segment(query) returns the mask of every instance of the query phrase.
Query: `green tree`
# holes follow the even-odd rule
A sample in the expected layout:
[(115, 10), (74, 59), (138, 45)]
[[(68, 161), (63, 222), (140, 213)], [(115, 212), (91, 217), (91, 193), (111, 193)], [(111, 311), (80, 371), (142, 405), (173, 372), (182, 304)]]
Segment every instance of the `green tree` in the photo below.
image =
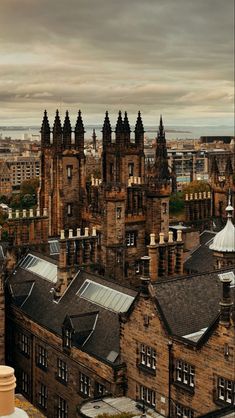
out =
[(195, 180), (186, 185), (183, 190), (184, 194), (189, 193), (195, 193), (207, 191), (210, 191), (210, 187), (208, 183), (205, 181), (203, 181)]
[(39, 186), (39, 180), (38, 178), (34, 178), (32, 179), (23, 181), (21, 184), (20, 190), (20, 194), (23, 195), (37, 195), (37, 191)]
[(169, 208), (170, 215), (173, 215), (182, 213), (184, 209), (184, 193), (182, 192), (175, 192), (177, 193), (173, 193), (170, 197)]

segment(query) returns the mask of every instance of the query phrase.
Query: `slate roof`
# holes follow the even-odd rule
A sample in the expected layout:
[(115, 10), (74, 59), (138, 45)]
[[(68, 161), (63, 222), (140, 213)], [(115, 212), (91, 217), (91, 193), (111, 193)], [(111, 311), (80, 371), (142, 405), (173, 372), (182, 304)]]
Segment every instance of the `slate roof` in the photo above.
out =
[[(219, 313), (220, 308), (219, 304), (222, 294), (222, 286), (218, 274), (222, 270), (185, 277), (181, 277), (166, 281), (158, 282), (154, 285), (154, 293), (162, 313), (172, 334), (180, 336), (185, 336), (210, 326), (215, 320)], [(234, 286), (232, 292), (235, 301)], [(231, 271), (231, 267), (230, 268), (222, 271)]]
[(192, 251), (187, 259), (184, 264), (184, 268), (187, 273), (197, 273), (209, 271), (213, 269), (214, 264), (213, 251), (208, 247), (212, 243), (214, 236), (215, 238), (216, 233), (212, 231), (203, 231), (200, 235), (200, 245), (196, 249)]
[[(99, 283), (135, 297), (137, 296), (137, 292), (114, 283), (108, 282), (99, 276), (82, 271), (78, 272), (59, 301), (55, 302), (53, 298), (53, 284), (32, 272), (24, 270), (19, 265), (8, 280), (9, 289), (13, 299), (13, 303), (19, 307), (25, 314), (29, 316), (32, 320), (58, 335), (62, 335), (62, 326), (66, 316), (69, 316), (74, 324), (77, 331), (76, 345), (81, 346), (84, 342), (91, 328), (94, 324), (94, 312), (97, 313), (97, 319), (94, 330), (83, 346), (83, 350), (106, 361), (111, 351), (119, 353), (119, 314), (112, 311), (101, 307), (77, 295), (79, 289), (86, 279)], [(55, 264), (55, 260), (40, 254), (41, 257)], [(38, 253), (30, 252), (38, 256)], [(92, 315), (84, 315), (91, 313)], [(118, 363), (118, 356), (116, 361)]]

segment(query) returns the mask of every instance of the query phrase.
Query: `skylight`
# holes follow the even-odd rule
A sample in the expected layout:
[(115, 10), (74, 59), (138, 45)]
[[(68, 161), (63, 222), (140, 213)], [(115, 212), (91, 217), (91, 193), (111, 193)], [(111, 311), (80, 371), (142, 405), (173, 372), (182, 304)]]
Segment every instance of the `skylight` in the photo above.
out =
[(50, 255), (54, 255), (59, 254), (59, 249), (60, 249), (59, 245), (59, 241), (57, 240), (51, 240), (50, 242), (49, 240), (50, 251)]
[(57, 282), (57, 266), (45, 260), (31, 254), (28, 254), (23, 260), (20, 265), (20, 267), (45, 279), (53, 283)]
[(97, 283), (93, 282), (89, 280), (85, 280), (85, 281), (77, 293), (79, 296), (92, 302), (105, 308), (115, 312), (125, 312), (128, 310), (134, 299), (135, 298), (126, 294)]

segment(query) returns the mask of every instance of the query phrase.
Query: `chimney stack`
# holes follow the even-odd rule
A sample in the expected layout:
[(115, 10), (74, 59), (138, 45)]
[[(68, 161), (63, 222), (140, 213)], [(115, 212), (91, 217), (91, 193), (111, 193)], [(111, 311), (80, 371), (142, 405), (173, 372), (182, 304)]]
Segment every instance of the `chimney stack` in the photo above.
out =
[(231, 276), (232, 272), (228, 272), (230, 273), (223, 273), (219, 275), (220, 280), (222, 284), (222, 299), (220, 302), (220, 324), (229, 327), (231, 323), (230, 319), (231, 309), (233, 305), (232, 299), (231, 296), (231, 291), (230, 284), (232, 280)]
[(16, 381), (13, 368), (4, 365), (0, 365), (0, 417), (7, 418), (7, 417), (12, 418), (28, 418), (27, 413), (20, 409), (15, 407), (15, 393)]

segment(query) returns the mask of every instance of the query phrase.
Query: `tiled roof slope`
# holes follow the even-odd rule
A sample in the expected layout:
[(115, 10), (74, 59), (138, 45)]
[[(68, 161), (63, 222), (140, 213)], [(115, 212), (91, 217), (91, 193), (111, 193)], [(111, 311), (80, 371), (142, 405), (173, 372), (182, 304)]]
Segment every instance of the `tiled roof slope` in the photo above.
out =
[[(163, 314), (173, 335), (184, 336), (196, 332), (211, 325), (218, 315), (220, 307), (219, 304), (222, 294), (222, 289), (218, 273), (223, 272), (221, 270), (202, 274), (178, 278), (166, 281), (159, 282), (154, 285), (154, 292)], [(234, 297), (234, 288), (232, 288), (233, 295)], [(228, 269), (225, 271), (232, 271)]]
[[(85, 351), (105, 360), (111, 351), (119, 353), (119, 317), (118, 313), (108, 310), (77, 295), (79, 289), (86, 279), (102, 284), (135, 297), (137, 292), (107, 281), (97, 276), (84, 271), (80, 271), (70, 284), (63, 296), (58, 302), (53, 301), (52, 283), (31, 272), (18, 267), (8, 280), (10, 292), (13, 297), (13, 303), (16, 305), (35, 322), (45, 327), (56, 334), (62, 335), (62, 326), (66, 316), (74, 316), (78, 322), (80, 314), (99, 312), (95, 326), (95, 330), (82, 348)], [(81, 328), (83, 327), (84, 321), (84, 317), (81, 321)], [(76, 329), (79, 327), (76, 322)], [(52, 263), (56, 263), (53, 259)], [(46, 257), (47, 261), (50, 258)]]
[(184, 264), (184, 268), (186, 272), (191, 273), (200, 273), (213, 270), (213, 264), (214, 266), (213, 251), (209, 247), (212, 241), (215, 236), (215, 232), (209, 231), (204, 231), (200, 236), (200, 246), (190, 253), (189, 257), (187, 259)]

